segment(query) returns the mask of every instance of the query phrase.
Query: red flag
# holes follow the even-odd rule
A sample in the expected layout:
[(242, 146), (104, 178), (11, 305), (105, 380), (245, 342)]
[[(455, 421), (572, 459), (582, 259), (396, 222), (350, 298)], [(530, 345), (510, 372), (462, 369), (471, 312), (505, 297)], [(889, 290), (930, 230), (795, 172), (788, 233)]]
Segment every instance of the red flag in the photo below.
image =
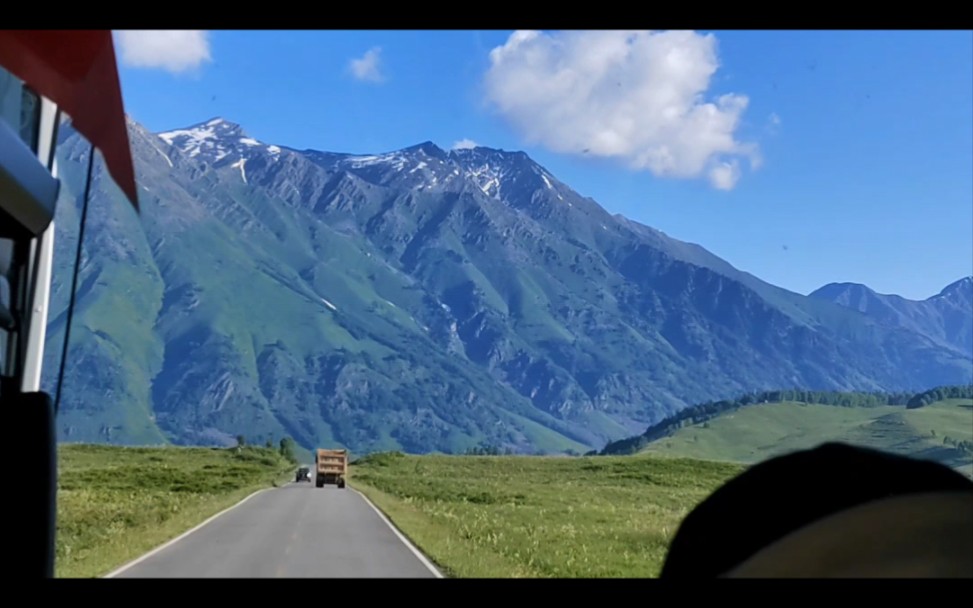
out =
[(110, 30), (0, 30), (0, 64), (23, 81), (39, 94), (52, 100), (72, 119), (73, 126), (101, 151), (111, 175), (138, 211), (138, 198), (112, 37)]

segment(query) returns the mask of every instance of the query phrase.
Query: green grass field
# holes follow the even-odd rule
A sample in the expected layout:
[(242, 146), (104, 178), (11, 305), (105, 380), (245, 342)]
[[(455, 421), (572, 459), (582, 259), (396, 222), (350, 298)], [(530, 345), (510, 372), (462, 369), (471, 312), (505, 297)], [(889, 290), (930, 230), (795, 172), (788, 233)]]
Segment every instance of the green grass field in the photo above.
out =
[(709, 460), (751, 463), (790, 451), (810, 448), (827, 441), (840, 441), (884, 450), (904, 455), (937, 460), (973, 476), (973, 453), (954, 444), (964, 441), (973, 441), (973, 400), (951, 399), (934, 403), (918, 409), (907, 410), (903, 406), (861, 407), (856, 408), (786, 402), (747, 406), (702, 423), (681, 428), (670, 436), (656, 440), (644, 448), (643, 453), (698, 458)]
[[(352, 464), (350, 480), (450, 577), (655, 577), (682, 518), (714, 489), (755, 461), (829, 441), (841, 441), (937, 460), (973, 475), (969, 443), (973, 438), (973, 401), (948, 399), (913, 411), (900, 406), (857, 408), (789, 403), (752, 405), (678, 431), (649, 445), (643, 453), (630, 456), (577, 457), (404, 455), (399, 453), (372, 454)], [(294, 466), (273, 449), (139, 448), (66, 444), (59, 447), (57, 577), (100, 576), (172, 538), (256, 490), (289, 478)]]
[(103, 575), (189, 529), (255, 491), (285, 480), (293, 472), (293, 465), (272, 449), (248, 447), (238, 452), (234, 449), (168, 447), (160, 448), (131, 448), (115, 446), (64, 444), (59, 447), (59, 485), (57, 504), (56, 576), (60, 578), (93, 577)]
[(567, 458), (526, 456), (413, 456), (385, 452), (365, 458), (351, 466), (350, 483), (370, 498), (419, 547), (450, 577), (656, 577), (669, 543), (683, 517), (710, 492), (744, 468), (737, 464), (642, 456)]

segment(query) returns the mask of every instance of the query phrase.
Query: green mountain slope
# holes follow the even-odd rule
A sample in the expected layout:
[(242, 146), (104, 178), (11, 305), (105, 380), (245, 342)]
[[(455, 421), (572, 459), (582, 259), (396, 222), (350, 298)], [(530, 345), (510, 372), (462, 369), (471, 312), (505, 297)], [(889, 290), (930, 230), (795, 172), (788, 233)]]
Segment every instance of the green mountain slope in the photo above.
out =
[[(520, 451), (586, 450), (638, 432), (695, 402), (779, 386), (871, 390), (915, 390), (973, 379), (973, 365), (964, 354), (909, 329), (884, 325), (846, 307), (773, 287), (694, 246), (613, 215), (568, 187), (524, 154), (484, 148), (447, 152), (428, 142), (388, 154), (365, 156), (294, 150), (254, 141), (237, 124), (218, 119), (157, 135), (130, 121), (129, 131), (140, 189), (141, 218), (126, 208), (116, 188), (97, 171), (59, 432), (75, 441), (231, 443), (239, 433), (256, 443), (290, 434), (306, 449), (327, 442), (356, 450), (459, 451), (484, 443)], [(79, 202), (68, 187), (58, 211), (57, 255), (45, 384), (51, 390), (60, 356), (59, 319), (67, 300)], [(88, 147), (66, 128), (58, 161), (68, 182), (80, 183)]]

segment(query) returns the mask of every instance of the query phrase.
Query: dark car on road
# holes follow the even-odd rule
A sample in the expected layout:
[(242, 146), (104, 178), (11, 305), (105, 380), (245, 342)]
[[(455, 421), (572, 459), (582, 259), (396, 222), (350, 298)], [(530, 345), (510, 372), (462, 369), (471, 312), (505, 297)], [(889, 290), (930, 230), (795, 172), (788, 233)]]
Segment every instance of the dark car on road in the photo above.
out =
[(310, 471), (310, 467), (303, 466), (298, 469), (296, 473), (295, 482), (300, 482), (304, 481), (311, 482)]

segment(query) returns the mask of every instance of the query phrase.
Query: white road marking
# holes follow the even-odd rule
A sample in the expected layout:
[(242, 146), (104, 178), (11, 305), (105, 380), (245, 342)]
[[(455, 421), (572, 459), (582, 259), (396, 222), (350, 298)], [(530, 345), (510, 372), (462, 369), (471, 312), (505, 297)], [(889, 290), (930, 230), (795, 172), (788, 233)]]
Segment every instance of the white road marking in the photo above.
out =
[[(238, 507), (258, 494), (276, 488), (264, 488), (249, 495), (237, 503), (212, 516), (196, 526), (150, 551), (138, 558), (120, 567), (101, 578), (113, 578), (189, 536), (221, 516)], [(445, 578), (443, 574), (429, 561), (427, 557), (412, 544), (371, 500), (357, 489), (347, 486), (362, 498), (367, 505), (371, 508), (396, 536), (416, 557), (436, 578)]]
[(393, 532), (397, 537), (420, 561), (436, 578), (445, 578), (443, 574), (407, 539), (385, 515), (381, 510), (376, 507), (369, 498), (356, 489), (349, 486), (348, 487), (357, 493), (378, 515), (381, 519)]
[(103, 578), (112, 578), (116, 576), (185, 538), (214, 520), (241, 505), (258, 494), (276, 488), (264, 488), (249, 495), (237, 503), (212, 516), (196, 526), (136, 559), (107, 574)]

